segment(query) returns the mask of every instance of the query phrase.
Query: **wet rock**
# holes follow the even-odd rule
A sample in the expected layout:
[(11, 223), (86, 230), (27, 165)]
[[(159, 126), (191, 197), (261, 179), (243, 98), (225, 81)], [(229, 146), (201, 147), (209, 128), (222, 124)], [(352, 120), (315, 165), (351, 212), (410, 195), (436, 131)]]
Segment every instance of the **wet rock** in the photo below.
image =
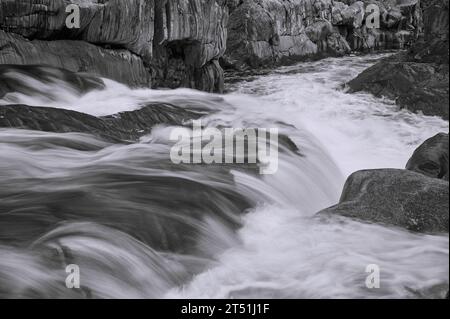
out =
[(424, 142), (414, 153), (406, 165), (406, 169), (420, 173), (430, 177), (447, 180), (449, 180), (449, 134), (444, 133), (440, 133)]
[(169, 104), (158, 104), (149, 104), (139, 110), (102, 117), (97, 117), (75, 111), (45, 107), (39, 107), (23, 105), (0, 105), (0, 128), (14, 128), (63, 133), (75, 132), (91, 134), (114, 142), (129, 141), (135, 141), (142, 136), (150, 133), (152, 128), (158, 124), (179, 125), (183, 125), (185, 121), (192, 119), (197, 119), (204, 116), (204, 112), (182, 109)]
[(411, 231), (425, 233), (449, 233), (449, 182), (425, 176), (421, 174), (406, 170), (390, 169), (360, 171), (355, 173), (349, 177), (344, 188), (340, 203), (319, 213), (319, 215), (339, 215), (369, 222), (401, 227)]
[(25, 94), (46, 94), (49, 98), (53, 97), (51, 92), (42, 92), (43, 88), (39, 88), (33, 80), (45, 83), (52, 83), (56, 84), (62, 81), (70, 85), (73, 90), (79, 94), (84, 94), (90, 91), (105, 88), (104, 83), (101, 79), (85, 74), (70, 72), (64, 69), (42, 66), (3, 65), (0, 64), (0, 99), (4, 97), (7, 93), (15, 92)]
[[(209, 185), (200, 180), (185, 177), (183, 173), (196, 168), (173, 164), (168, 157), (153, 158), (149, 152), (131, 148), (133, 156), (114, 158), (119, 154), (99, 153), (100, 160), (79, 166), (77, 170), (42, 178), (30, 178), (23, 176), (2, 176), (9, 186), (0, 185), (0, 193), (3, 199), (0, 203), (0, 210), (6, 213), (0, 214), (0, 239), (3, 244), (10, 243), (27, 247), (35, 240), (56, 227), (69, 223), (83, 222), (88, 224), (74, 228), (74, 232), (83, 232), (95, 225), (112, 227), (109, 231), (117, 237), (113, 229), (126, 233), (156, 250), (185, 254), (192, 254), (198, 251), (199, 237), (208, 220), (214, 220), (233, 231), (241, 227), (240, 215), (255, 204), (240, 192), (230, 190), (234, 185), (234, 180), (229, 168), (223, 166), (219, 167), (203, 166), (201, 175), (208, 171), (211, 176), (220, 176), (221, 182), (214, 186)], [(175, 173), (158, 175), (156, 172), (169, 169)], [(54, 146), (49, 142), (48, 147)]]
[(366, 91), (378, 96), (384, 96), (394, 100), (402, 108), (406, 108), (414, 112), (421, 112), (427, 115), (433, 115), (440, 116), (445, 119), (449, 119), (449, 55), (448, 20), (448, 0), (433, 0), (428, 3), (424, 10), (424, 25), (425, 35), (406, 53), (401, 53), (393, 57), (385, 59), (362, 73), (348, 84), (351, 92)]
[(449, 78), (448, 65), (438, 65), (430, 63), (420, 63), (399, 61), (395, 58), (385, 60), (366, 70), (356, 78), (348, 83), (351, 93), (355, 92), (364, 91), (371, 93), (378, 97), (386, 97), (392, 99), (402, 108), (406, 108), (414, 112), (421, 112), (426, 115), (438, 115), (445, 119), (449, 119), (449, 111), (448, 107), (449, 99)]

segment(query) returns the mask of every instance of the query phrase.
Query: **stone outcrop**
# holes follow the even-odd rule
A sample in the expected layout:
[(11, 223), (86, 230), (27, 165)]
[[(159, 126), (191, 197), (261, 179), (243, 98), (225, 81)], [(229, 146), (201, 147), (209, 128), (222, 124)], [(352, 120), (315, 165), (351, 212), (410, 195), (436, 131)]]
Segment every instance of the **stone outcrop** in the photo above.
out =
[(365, 71), (349, 83), (350, 92), (367, 91), (379, 97), (383, 96), (394, 100), (402, 108), (406, 108), (414, 112), (421, 112), (427, 115), (436, 115), (448, 120), (449, 116), (449, 8), (449, 0), (423, 0), (422, 3), (424, 12), (423, 16), (424, 36), (406, 53), (402, 53), (386, 59)]
[(69, 71), (76, 72), (87, 72), (92, 74), (122, 82), (131, 86), (148, 87), (151, 85), (151, 75), (140, 57), (127, 50), (121, 49), (112, 50), (103, 48), (83, 41), (59, 40), (52, 41), (32, 40), (28, 40), (22, 36), (0, 30), (0, 63), (10, 65), (46, 65), (58, 68), (63, 68)]
[[(404, 48), (420, 30), (422, 16), (418, 12), (419, 0), (365, 0), (361, 1), (345, 0), (341, 2), (329, 0), (134, 0), (127, 1), (117, 0), (100, 1), (89, 0), (0, 0), (0, 64), (44, 64), (77, 72), (89, 72), (134, 86), (166, 87), (170, 88), (187, 87), (219, 92), (223, 91), (223, 73), (221, 65), (229, 68), (242, 69), (328, 56), (340, 56), (356, 50)], [(67, 6), (73, 3), (80, 6), (80, 28), (68, 29), (66, 25)], [(376, 4), (380, 11), (380, 29), (369, 28), (366, 22), (370, 14), (367, 6)]]
[(359, 171), (350, 176), (347, 181), (339, 204), (320, 212), (319, 216), (334, 215), (339, 215), (369, 222), (401, 227), (411, 231), (426, 233), (449, 233), (449, 183), (446, 181), (428, 177), (424, 175), (406, 170), (388, 169), (377, 170)]
[[(97, 44), (118, 46), (126, 49), (142, 57), (150, 57), (152, 50), (154, 10), (154, 1), (131, 0), (125, 1), (116, 0), (100, 1), (42, 0), (38, 1), (10, 0), (1, 0), (0, 25), (3, 30), (21, 35), (29, 39), (53, 40), (58, 39), (74, 39)], [(66, 9), (72, 2), (80, 6), (80, 28), (67, 29), (66, 24), (67, 15)]]
[(449, 180), (449, 133), (441, 133), (427, 140), (420, 146), (415, 151), (411, 158), (406, 165), (406, 169), (420, 173), (430, 177), (447, 180)]
[[(341, 2), (329, 0), (244, 0), (228, 1), (230, 12), (230, 21), (228, 27), (228, 35), (227, 52), (221, 63), (226, 67), (241, 70), (249, 67), (258, 67), (311, 58), (330, 56), (338, 56), (348, 53), (353, 50), (392, 49), (404, 48), (418, 34), (421, 23), (418, 0), (349, 1), (345, 0)], [(375, 4), (380, 11), (380, 27), (374, 30), (365, 24), (371, 13), (369, 5)]]
[[(228, 11), (224, 0), (111, 0), (107, 1), (31, 0), (0, 0), (0, 64), (45, 64), (56, 67), (62, 67), (74, 72), (86, 72), (120, 81), (133, 86), (175, 87), (189, 87), (209, 91), (222, 91), (223, 73), (217, 61), (225, 51)], [(71, 2), (80, 6), (80, 28), (68, 29), (66, 25), (66, 8)]]
[(218, 61), (225, 51), (226, 47), (228, 16), (228, 11), (226, 7), (226, 1), (220, 0), (159, 0), (155, 2), (156, 7), (155, 18), (154, 58), (152, 62), (156, 85), (161, 86), (173, 87), (183, 86), (199, 88), (208, 91), (223, 91), (223, 73)]
[[(417, 40), (418, 35), (422, 32), (423, 25), (422, 16), (420, 5), (421, 0), (364, 0), (365, 8), (365, 16), (360, 27), (348, 28), (347, 39), (353, 50), (365, 51), (370, 50), (403, 49), (408, 47)], [(367, 27), (367, 21), (374, 22), (371, 15), (375, 7), (379, 10), (379, 28)]]
[(401, 227), (411, 231), (426, 233), (449, 233), (449, 137), (448, 133), (440, 133), (426, 141), (416, 149), (406, 166), (406, 170), (394, 169), (365, 170), (356, 172), (348, 178), (344, 187), (340, 201), (337, 205), (319, 212), (317, 216), (331, 216), (338, 215), (369, 222)]
[(158, 124), (177, 125), (183, 125), (184, 121), (200, 118), (205, 113), (183, 109), (169, 104), (158, 103), (151, 103), (138, 110), (130, 112), (125, 112), (109, 116), (99, 117), (92, 116), (84, 113), (63, 109), (22, 105), (0, 105), (0, 128), (15, 128), (60, 133), (71, 133), (73, 132), (91, 134), (113, 142), (132, 142), (149, 133), (154, 126)]

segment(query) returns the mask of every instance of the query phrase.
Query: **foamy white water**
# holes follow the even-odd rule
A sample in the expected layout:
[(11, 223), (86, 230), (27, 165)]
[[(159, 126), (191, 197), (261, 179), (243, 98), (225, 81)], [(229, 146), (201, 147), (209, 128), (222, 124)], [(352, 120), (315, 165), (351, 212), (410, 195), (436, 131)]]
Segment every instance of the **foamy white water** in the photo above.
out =
[[(286, 201), (259, 209), (246, 217), (245, 227), (240, 232), (241, 246), (231, 249), (222, 255), (218, 266), (196, 277), (191, 284), (171, 292), (168, 297), (183, 297), (220, 298), (229, 297), (278, 298), (361, 298), (365, 297), (394, 298), (421, 296), (413, 293), (448, 281), (448, 236), (422, 236), (395, 229), (349, 221), (341, 223), (323, 223), (307, 218), (331, 202), (333, 197), (319, 198), (316, 191), (298, 185), (305, 179), (295, 177), (296, 167), (290, 167), (280, 173), (281, 179), (268, 177), (268, 183), (290, 193), (291, 208), (280, 208)], [(236, 125), (243, 122), (265, 123), (279, 121), (296, 127), (288, 132), (300, 147), (307, 145), (301, 136), (307, 131), (315, 138), (307, 137), (327, 151), (346, 177), (356, 170), (374, 168), (403, 168), (416, 147), (428, 138), (439, 132), (448, 132), (448, 123), (436, 117), (428, 117), (399, 110), (392, 102), (375, 98), (367, 94), (346, 94), (342, 86), (380, 57), (374, 56), (370, 57), (351, 57), (340, 59), (328, 59), (313, 63), (280, 68), (271, 75), (259, 77), (255, 81), (240, 83), (233, 88), (239, 94), (257, 96), (265, 102), (252, 103), (248, 97), (236, 95), (228, 97), (229, 101), (249, 99), (236, 118), (235, 112), (229, 112), (230, 121)], [(365, 285), (365, 267), (370, 264), (380, 265), (382, 274), (382, 289), (370, 292)], [(329, 176), (323, 179), (339, 196), (341, 188), (332, 186), (345, 180)], [(217, 118), (225, 118), (221, 113)]]
[[(428, 138), (439, 132), (448, 132), (448, 122), (435, 117), (428, 117), (398, 110), (392, 102), (375, 98), (367, 94), (347, 94), (341, 86), (377, 60), (380, 56), (331, 59), (281, 68), (268, 75), (234, 85), (230, 94), (220, 96), (183, 89), (173, 91), (133, 90), (106, 79), (106, 90), (91, 92), (81, 97), (60, 87), (52, 98), (37, 95), (9, 94), (1, 103), (20, 103), (65, 108), (99, 116), (134, 110), (149, 102), (165, 102), (184, 107), (196, 107), (218, 111), (202, 120), (212, 126), (278, 128), (296, 143), (304, 157), (290, 152), (280, 154), (280, 171), (272, 176), (257, 177), (240, 170), (231, 170), (235, 186), (224, 180), (222, 173), (184, 169), (175, 173), (170, 165), (154, 167), (145, 157), (162, 164), (167, 150), (166, 128), (159, 128), (135, 146), (109, 145), (94, 153), (80, 154), (72, 150), (33, 150), (9, 144), (17, 132), (2, 131), (5, 154), (0, 156), (8, 160), (4, 171), (46, 176), (60, 174), (75, 180), (80, 172), (88, 173), (106, 165), (109, 173), (121, 167), (134, 176), (175, 176), (183, 180), (199, 181), (203, 186), (239, 193), (257, 206), (242, 218), (243, 227), (235, 233), (212, 215), (205, 217), (197, 226), (199, 255), (185, 255), (161, 253), (125, 235), (90, 225), (85, 234), (74, 236), (65, 228), (57, 229), (37, 242), (50, 246), (57, 245), (51, 241), (53, 234), (64, 235), (64, 247), (69, 247), (77, 257), (90, 259), (85, 263), (92, 284), (87, 283), (94, 294), (102, 297), (229, 298), (386, 298), (419, 297), (432, 287), (449, 284), (449, 236), (431, 236), (410, 233), (400, 229), (362, 223), (345, 219), (319, 220), (313, 217), (315, 213), (337, 202), (346, 177), (355, 170), (371, 168), (403, 168), (415, 148)], [(373, 291), (365, 288), (366, 268), (371, 263), (381, 267), (381, 289)], [(106, 275), (100, 276), (95, 261), (107, 259), (122, 280)], [(24, 263), (31, 278), (44, 277), (45, 267), (39, 270), (35, 259)], [(223, 213), (238, 219), (224, 200), (217, 203)], [(27, 154), (22, 161), (13, 161), (19, 154)], [(13, 173), (4, 175), (5, 180), (14, 180)], [(140, 271), (128, 272), (129, 264)], [(172, 266), (161, 270), (164, 261)], [(40, 84), (44, 93), (49, 85)], [(115, 252), (111, 242), (120, 247)], [(25, 171), (24, 166), (34, 168)]]

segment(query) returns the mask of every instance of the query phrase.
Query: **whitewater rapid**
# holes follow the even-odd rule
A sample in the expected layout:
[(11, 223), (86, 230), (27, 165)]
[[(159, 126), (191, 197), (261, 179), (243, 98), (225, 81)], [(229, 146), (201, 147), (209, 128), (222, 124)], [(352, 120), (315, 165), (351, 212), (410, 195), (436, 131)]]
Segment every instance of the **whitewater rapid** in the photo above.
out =
[[(209, 168), (177, 167), (167, 163), (169, 150), (167, 135), (171, 128), (159, 126), (137, 143), (130, 145), (116, 145), (82, 134), (62, 134), (0, 129), (0, 177), (10, 184), (0, 188), (3, 195), (14, 190), (34, 193), (44, 187), (49, 194), (60, 191), (69, 199), (77, 192), (88, 188), (101, 193), (86, 203), (99, 205), (90, 208), (85, 220), (60, 224), (45, 234), (38, 233), (29, 247), (1, 241), (0, 278), (16, 293), (31, 290), (49, 290), (44, 296), (73, 296), (58, 282), (61, 274), (48, 272), (54, 267), (45, 259), (46, 249), (69, 250), (72, 258), (82, 265), (89, 296), (111, 298), (382, 298), (422, 297), (431, 288), (449, 285), (449, 235), (436, 236), (415, 234), (400, 229), (362, 223), (341, 218), (325, 220), (314, 218), (315, 213), (338, 202), (347, 175), (357, 170), (373, 168), (403, 168), (414, 150), (426, 139), (440, 132), (448, 132), (448, 121), (398, 110), (392, 101), (375, 98), (367, 94), (347, 94), (343, 85), (384, 55), (334, 58), (280, 68), (267, 75), (256, 76), (231, 85), (227, 95), (209, 94), (186, 89), (170, 90), (133, 89), (106, 79), (106, 89), (93, 91), (81, 96), (64, 83), (33, 83), (34, 87), (41, 87), (42, 94), (9, 93), (0, 104), (18, 103), (69, 109), (97, 116), (135, 110), (150, 102), (170, 103), (182, 108), (198, 108), (212, 111), (201, 120), (208, 126), (278, 128), (296, 144), (303, 156), (289, 151), (280, 153), (279, 172), (272, 176), (257, 176), (239, 168)], [(167, 235), (171, 244), (156, 246), (159, 241), (145, 232), (165, 227), (164, 222), (172, 223), (173, 219), (192, 229), (194, 248), (170, 250), (184, 241)], [(369, 290), (366, 286), (366, 267), (371, 264), (379, 265), (381, 272), (381, 289)], [(155, 226), (146, 217), (156, 211), (172, 217)], [(194, 183), (208, 199), (198, 204), (198, 197), (189, 198), (189, 189)], [(119, 222), (131, 224), (126, 231), (117, 229)], [(30, 140), (35, 140), (38, 146), (32, 148)], [(118, 172), (126, 177), (114, 179)], [(36, 202), (30, 202), (29, 214)], [(101, 218), (95, 215), (95, 210), (101, 211)], [(79, 144), (89, 151), (82, 153)], [(8, 201), (9, 205), (17, 205), (17, 201)], [(160, 204), (165, 195), (168, 203)], [(238, 213), (242, 208), (247, 209), (245, 214)], [(65, 147), (73, 142), (78, 147)]]

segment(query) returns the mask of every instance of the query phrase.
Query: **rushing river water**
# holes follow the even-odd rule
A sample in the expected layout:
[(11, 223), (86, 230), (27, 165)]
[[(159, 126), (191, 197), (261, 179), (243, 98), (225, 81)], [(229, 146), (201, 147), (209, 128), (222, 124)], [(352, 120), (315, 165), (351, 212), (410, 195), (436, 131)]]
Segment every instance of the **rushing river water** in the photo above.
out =
[[(230, 85), (228, 94), (219, 96), (183, 89), (173, 91), (132, 89), (106, 79), (106, 89), (80, 96), (66, 83), (32, 83), (37, 90), (30, 94), (9, 94), (0, 103), (17, 103), (70, 109), (98, 116), (139, 109), (146, 102), (166, 102), (180, 107), (209, 110), (202, 120), (207, 126), (278, 128), (298, 146), (298, 151), (286, 148), (280, 153), (278, 173), (261, 177), (250, 169), (237, 166), (203, 166), (177, 165), (170, 162), (169, 126), (159, 126), (135, 144), (115, 144), (82, 133), (61, 134), (0, 128), (0, 297), (192, 298), (387, 298), (420, 297), (434, 287), (449, 284), (449, 237), (414, 234), (400, 229), (368, 224), (339, 218), (326, 220), (314, 218), (315, 213), (337, 202), (347, 175), (357, 170), (371, 168), (403, 168), (415, 148), (437, 132), (448, 131), (448, 122), (399, 110), (393, 103), (364, 94), (346, 94), (343, 85), (382, 56), (378, 55), (324, 60), (280, 68), (270, 73)], [(80, 265), (82, 290), (70, 290), (65, 287), (65, 264)], [(381, 272), (381, 289), (369, 290), (366, 286), (366, 267), (369, 263), (379, 265)]]

